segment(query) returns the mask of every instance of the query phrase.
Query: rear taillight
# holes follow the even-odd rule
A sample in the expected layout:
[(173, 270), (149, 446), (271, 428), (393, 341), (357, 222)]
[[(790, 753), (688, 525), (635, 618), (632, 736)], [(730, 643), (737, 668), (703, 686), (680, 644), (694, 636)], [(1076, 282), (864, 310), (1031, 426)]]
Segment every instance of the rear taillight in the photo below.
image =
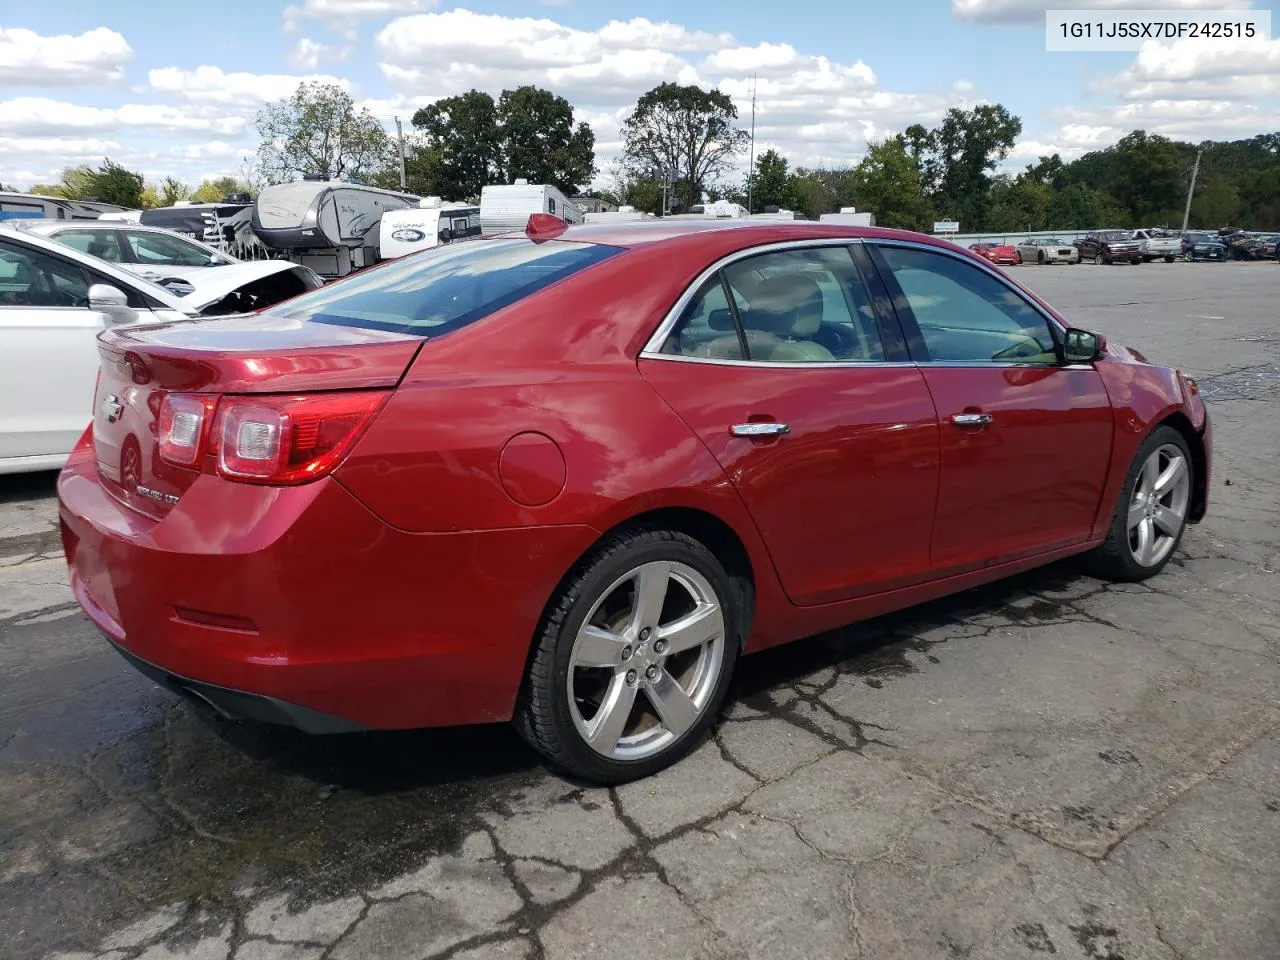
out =
[(389, 394), (383, 390), (316, 395), (277, 397), (236, 397), (224, 399), (220, 414), (217, 444), (218, 472), (229, 479), (268, 484), (297, 484), (323, 476), (344, 456)]
[(176, 466), (191, 467), (197, 465), (205, 453), (205, 443), (217, 402), (217, 396), (181, 394), (167, 394), (160, 405), (157, 430), (159, 453), (162, 460)]
[(364, 391), (327, 394), (278, 396), (213, 396), (189, 394), (168, 394), (161, 405), (158, 428), (160, 457), (177, 466), (198, 467), (209, 454), (215, 456), (217, 473), (229, 479), (264, 484), (298, 484), (326, 475), (350, 448), (390, 393), (386, 391)]

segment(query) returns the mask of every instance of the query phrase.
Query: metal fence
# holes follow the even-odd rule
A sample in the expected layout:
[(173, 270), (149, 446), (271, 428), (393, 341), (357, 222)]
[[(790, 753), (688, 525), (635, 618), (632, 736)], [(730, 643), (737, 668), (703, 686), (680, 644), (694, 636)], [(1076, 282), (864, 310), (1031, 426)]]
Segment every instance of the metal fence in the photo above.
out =
[(1018, 243), (1029, 238), (1060, 239), (1069, 244), (1076, 239), (1083, 238), (1091, 230), (1083, 229), (1081, 230), (1062, 230), (1056, 231), (968, 233), (962, 234), (932, 234), (938, 238), (948, 240), (964, 247), (979, 241), (989, 241), (1001, 243)]

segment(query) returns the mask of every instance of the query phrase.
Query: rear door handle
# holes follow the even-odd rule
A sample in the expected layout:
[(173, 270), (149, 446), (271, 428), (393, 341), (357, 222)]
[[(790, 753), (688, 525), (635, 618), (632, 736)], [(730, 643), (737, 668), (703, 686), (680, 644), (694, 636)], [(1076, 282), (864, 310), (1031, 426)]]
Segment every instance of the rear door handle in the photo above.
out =
[(732, 435), (739, 437), (757, 438), (779, 436), (789, 433), (790, 428), (788, 424), (773, 422), (750, 422), (748, 423), (736, 424), (731, 427)]
[(953, 424), (961, 427), (974, 426), (985, 426), (989, 424), (993, 421), (993, 415), (982, 413), (963, 413), (953, 415), (951, 419)]

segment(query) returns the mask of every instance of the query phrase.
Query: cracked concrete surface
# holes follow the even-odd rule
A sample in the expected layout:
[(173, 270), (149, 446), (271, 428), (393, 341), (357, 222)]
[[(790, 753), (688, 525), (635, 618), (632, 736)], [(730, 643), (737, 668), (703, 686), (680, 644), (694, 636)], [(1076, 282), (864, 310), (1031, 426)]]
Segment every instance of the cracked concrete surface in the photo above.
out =
[(1280, 957), (1280, 497), (1274, 481), (1280, 438), (1280, 335), (1274, 315), (1275, 265), (1156, 264), (1140, 268), (1024, 267), (1014, 272), (1074, 318), (1200, 378), (1214, 418), (1216, 454), (1210, 513), (1161, 576), (1143, 585), (1106, 585), (1062, 564), (742, 661), (732, 700), (713, 736), (682, 764), (649, 780), (610, 790), (584, 788), (549, 774), (505, 727), (312, 739), (288, 730), (214, 722), (143, 679), (97, 638), (67, 595), (49, 477), (0, 477), (0, 957), (102, 960), (560, 960), (564, 958), (1060, 958), (1189, 960)]

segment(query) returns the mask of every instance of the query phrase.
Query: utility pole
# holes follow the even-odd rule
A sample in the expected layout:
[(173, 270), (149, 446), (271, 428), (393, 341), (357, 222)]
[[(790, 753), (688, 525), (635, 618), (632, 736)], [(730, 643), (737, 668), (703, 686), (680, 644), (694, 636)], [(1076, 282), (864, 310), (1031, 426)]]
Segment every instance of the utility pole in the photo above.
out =
[(756, 97), (757, 75), (753, 74), (753, 83), (751, 107), (751, 124), (747, 200), (747, 207), (748, 213), (752, 213), (752, 194), (754, 170), (754, 139), (756, 104)]
[(1190, 211), (1201, 158), (1204, 149), (1199, 149), (1196, 156), (1186, 203), (1182, 225), (1182, 231), (1185, 232), (1188, 228)]
[(406, 162), (402, 126), (400, 118), (398, 116), (394, 118), (397, 131), (400, 175), (400, 186), (402, 190), (407, 188), (406, 173)]

